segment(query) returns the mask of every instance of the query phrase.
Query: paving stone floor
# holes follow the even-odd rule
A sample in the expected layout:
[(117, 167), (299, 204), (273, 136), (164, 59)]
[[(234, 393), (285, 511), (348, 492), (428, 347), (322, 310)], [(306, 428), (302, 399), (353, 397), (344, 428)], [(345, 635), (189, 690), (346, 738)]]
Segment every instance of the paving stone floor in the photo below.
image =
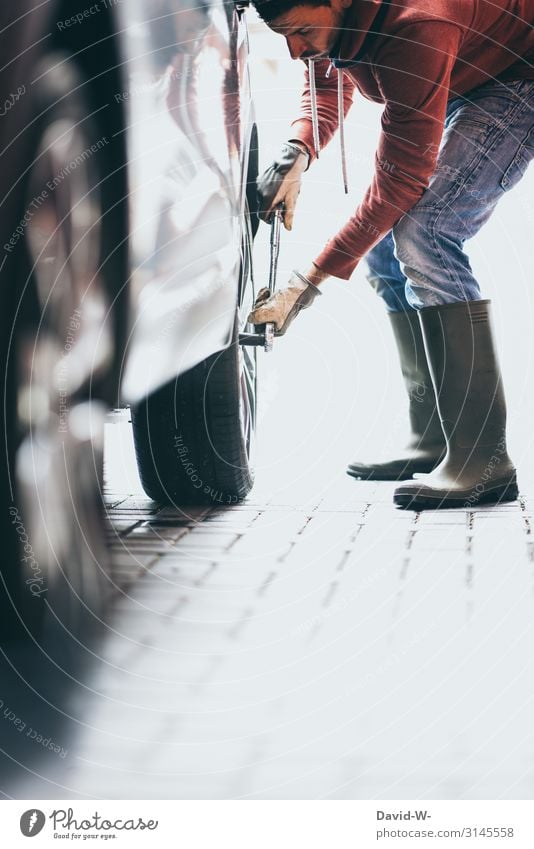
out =
[(106, 490), (115, 587), (114, 611), (81, 707), (77, 732), (69, 745), (69, 756), (48, 773), (50, 795), (77, 798), (386, 798), (532, 798), (534, 793), (533, 666), (534, 598), (534, 499), (525, 493), (516, 504), (416, 514), (392, 508), (392, 484), (357, 482), (341, 474), (320, 493), (304, 478), (281, 497), (261, 478), (245, 503), (228, 509), (178, 511), (159, 508), (141, 494)]

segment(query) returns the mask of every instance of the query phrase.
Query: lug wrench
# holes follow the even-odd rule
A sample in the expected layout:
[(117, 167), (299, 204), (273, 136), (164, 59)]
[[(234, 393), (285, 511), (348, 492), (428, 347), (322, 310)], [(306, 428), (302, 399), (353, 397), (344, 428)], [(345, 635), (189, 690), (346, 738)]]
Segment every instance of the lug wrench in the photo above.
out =
[[(280, 230), (282, 218), (282, 209), (278, 206), (274, 212), (271, 224), (270, 245), (270, 255), (269, 278), (268, 287), (271, 295), (275, 293), (279, 253), (280, 247)], [(272, 351), (275, 335), (275, 324), (271, 322), (265, 324), (265, 341), (264, 350), (268, 352)]]
[[(268, 288), (271, 296), (275, 293), (279, 253), (280, 247), (280, 234), (283, 210), (282, 206), (278, 206), (274, 211), (271, 222), (270, 245), (270, 256)], [(263, 346), (266, 353), (272, 351), (275, 335), (275, 325), (273, 322), (265, 323), (263, 333), (242, 333), (239, 337), (239, 344), (244, 345)]]

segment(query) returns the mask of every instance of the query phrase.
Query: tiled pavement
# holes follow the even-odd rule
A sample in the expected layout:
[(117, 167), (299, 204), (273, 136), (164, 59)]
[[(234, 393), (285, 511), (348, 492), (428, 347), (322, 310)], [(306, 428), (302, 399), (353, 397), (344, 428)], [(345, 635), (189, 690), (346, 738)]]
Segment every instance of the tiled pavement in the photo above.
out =
[(532, 640), (534, 628), (534, 498), (493, 508), (414, 514), (391, 507), (391, 484), (359, 483), (341, 476), (319, 495), (303, 481), (282, 498), (260, 480), (245, 504), (222, 510), (178, 512), (159, 508), (139, 494), (107, 492), (116, 602), (83, 705), (78, 705), (79, 730), (69, 744), (69, 756), (52, 769), (39, 796), (118, 798), (532, 798), (534, 787)]

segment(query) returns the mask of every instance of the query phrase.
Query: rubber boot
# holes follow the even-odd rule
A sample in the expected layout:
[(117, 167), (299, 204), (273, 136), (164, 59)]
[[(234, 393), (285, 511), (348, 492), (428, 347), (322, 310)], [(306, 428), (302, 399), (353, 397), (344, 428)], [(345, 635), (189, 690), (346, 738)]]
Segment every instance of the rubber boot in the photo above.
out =
[(394, 501), (398, 506), (416, 510), (451, 507), (469, 508), (479, 503), (515, 500), (518, 494), (515, 468), (507, 453), (506, 440), (506, 409), (503, 388), (493, 340), (490, 318), (490, 300), (482, 300), (425, 308), (419, 312), (429, 365), (436, 393), (439, 413), (447, 444), (446, 458), (431, 474), (421, 476), (419, 480), (402, 484), (395, 490)]
[(410, 432), (405, 444), (395, 456), (377, 460), (373, 462), (355, 461), (348, 466), (347, 473), (359, 479), (382, 480), (401, 480), (411, 478), (414, 473), (431, 471), (439, 464), (445, 453), (445, 441), (437, 411), (434, 390), (427, 362), (421, 330), (416, 310), (389, 313), (409, 402), (409, 414)]

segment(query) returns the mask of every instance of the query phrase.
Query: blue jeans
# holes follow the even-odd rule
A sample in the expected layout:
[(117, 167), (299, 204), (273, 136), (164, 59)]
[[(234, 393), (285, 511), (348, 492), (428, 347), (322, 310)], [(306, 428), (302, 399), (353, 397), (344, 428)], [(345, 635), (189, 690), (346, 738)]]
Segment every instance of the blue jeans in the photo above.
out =
[(481, 299), (480, 287), (473, 275), (463, 244), (475, 235), (490, 217), (501, 197), (518, 183), (534, 156), (534, 80), (518, 80), (510, 82), (491, 81), (461, 97), (449, 100), (444, 131), (434, 175), (420, 200), (367, 255), (368, 277), (377, 294), (383, 298), (389, 312)]

